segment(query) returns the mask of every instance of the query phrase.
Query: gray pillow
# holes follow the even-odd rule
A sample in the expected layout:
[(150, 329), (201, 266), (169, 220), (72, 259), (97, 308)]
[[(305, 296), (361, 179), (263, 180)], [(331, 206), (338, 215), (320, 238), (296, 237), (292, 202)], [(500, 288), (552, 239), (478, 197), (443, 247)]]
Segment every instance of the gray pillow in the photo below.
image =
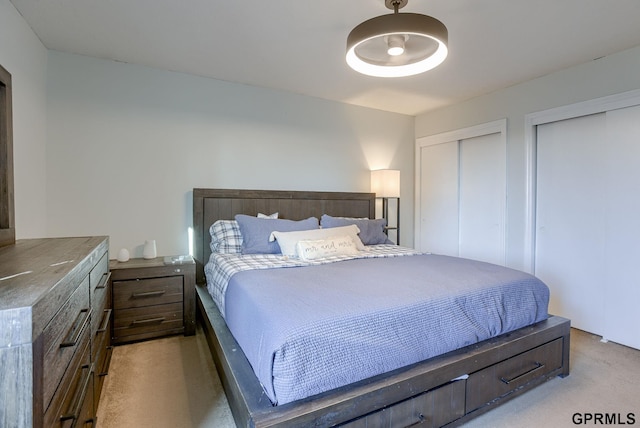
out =
[(364, 245), (387, 244), (394, 244), (388, 238), (384, 231), (387, 224), (386, 219), (364, 219), (344, 217), (333, 217), (326, 214), (323, 214), (321, 218), (321, 228), (329, 228), (347, 226), (353, 224), (357, 225), (360, 230), (359, 236)]
[(297, 221), (282, 219), (260, 218), (239, 214), (234, 217), (239, 225), (242, 236), (242, 254), (277, 254), (281, 253), (280, 247), (276, 241), (269, 242), (270, 234), (275, 231), (285, 232), (315, 229), (319, 229), (319, 223), (317, 218), (313, 217), (303, 220)]

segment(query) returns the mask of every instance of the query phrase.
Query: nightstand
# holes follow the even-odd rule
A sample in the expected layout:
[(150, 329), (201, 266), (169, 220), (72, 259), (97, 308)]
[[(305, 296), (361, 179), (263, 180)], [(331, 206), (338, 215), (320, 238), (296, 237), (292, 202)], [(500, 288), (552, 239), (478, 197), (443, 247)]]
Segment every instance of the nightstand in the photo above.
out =
[(165, 264), (165, 257), (157, 257), (153, 259), (132, 258), (127, 262), (110, 261), (113, 300), (113, 343), (118, 344), (182, 333), (186, 335), (195, 335), (195, 262), (189, 256), (174, 264)]

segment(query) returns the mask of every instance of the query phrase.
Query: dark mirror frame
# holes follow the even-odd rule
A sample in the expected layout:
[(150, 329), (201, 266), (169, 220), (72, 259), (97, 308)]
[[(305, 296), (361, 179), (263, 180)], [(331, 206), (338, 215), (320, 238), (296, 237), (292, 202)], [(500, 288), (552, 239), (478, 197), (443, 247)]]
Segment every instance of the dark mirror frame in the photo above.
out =
[(11, 75), (5, 68), (0, 65), (0, 246), (15, 244), (14, 194), (13, 157), (12, 122), (12, 94)]

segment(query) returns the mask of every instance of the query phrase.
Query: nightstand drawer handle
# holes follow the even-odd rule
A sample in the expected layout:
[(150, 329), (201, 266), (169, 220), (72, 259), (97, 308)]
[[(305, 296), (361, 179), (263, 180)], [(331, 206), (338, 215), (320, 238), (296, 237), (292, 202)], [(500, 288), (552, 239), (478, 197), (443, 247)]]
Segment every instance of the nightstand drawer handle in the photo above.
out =
[(64, 340), (60, 343), (60, 348), (71, 347), (76, 345), (90, 318), (90, 309), (82, 309), (79, 314)]
[(137, 293), (133, 293), (132, 296), (134, 298), (138, 298), (155, 297), (160, 296), (166, 293), (166, 290), (160, 290), (158, 291), (154, 291)]
[(103, 274), (103, 275), (100, 282), (99, 283), (95, 288), (96, 289), (101, 289), (106, 288), (107, 285), (111, 276), (111, 272), (107, 272)]
[(154, 318), (142, 320), (133, 320), (131, 324), (135, 326), (136, 325), (145, 324), (156, 323), (160, 323), (164, 321), (165, 321), (166, 318), (164, 317), (157, 317), (159, 318)]

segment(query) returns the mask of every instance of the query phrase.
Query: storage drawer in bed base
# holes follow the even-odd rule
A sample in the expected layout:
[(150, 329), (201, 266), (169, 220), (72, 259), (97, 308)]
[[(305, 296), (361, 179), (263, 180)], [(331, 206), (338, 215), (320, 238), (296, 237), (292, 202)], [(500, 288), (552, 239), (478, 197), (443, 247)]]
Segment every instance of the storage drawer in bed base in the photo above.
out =
[(562, 353), (563, 339), (559, 338), (550, 342), (471, 374), (467, 383), (467, 389), (466, 414), (496, 399), (504, 396), (534, 380), (542, 378), (562, 367)]
[(457, 380), (369, 414), (339, 426), (351, 428), (398, 427), (418, 425), (426, 427), (442, 427), (480, 408), (505, 397), (531, 383), (541, 382), (549, 375), (554, 376), (556, 371), (562, 367), (562, 354), (563, 338), (559, 338), (535, 348), (470, 374), (467, 380)]
[(463, 416), (465, 412), (465, 380), (456, 380), (437, 388), (418, 395), (402, 402), (392, 405), (350, 422), (340, 425), (340, 427), (349, 428), (394, 427), (407, 427), (418, 425), (425, 427), (440, 427)]

